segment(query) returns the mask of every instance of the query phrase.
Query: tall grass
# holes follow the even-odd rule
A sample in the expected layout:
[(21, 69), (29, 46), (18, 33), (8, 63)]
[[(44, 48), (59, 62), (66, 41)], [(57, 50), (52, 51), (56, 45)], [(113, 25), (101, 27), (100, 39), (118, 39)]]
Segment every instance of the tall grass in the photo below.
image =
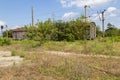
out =
[(120, 48), (119, 50), (120, 44), (119, 40), (120, 38), (118, 37), (112, 37), (108, 38), (98, 38), (94, 40), (81, 40), (73, 42), (61, 41), (62, 42), (52, 41), (48, 41), (41, 45), (38, 44), (40, 43), (35, 41), (29, 40), (13, 41), (11, 41), (11, 45), (9, 46), (9, 50), (13, 51), (18, 50), (18, 51), (22, 50), (25, 51), (29, 51), (30, 49), (30, 51), (34, 49), (34, 50), (37, 49), (46, 50), (59, 51), (68, 52), (80, 54), (87, 54), (92, 55), (90, 54), (94, 55), (98, 54), (103, 55), (118, 56), (120, 56)]
[[(81, 57), (75, 56), (61, 56), (53, 54), (46, 53), (32, 52), (34, 53), (29, 53), (25, 55), (25, 58), (32, 60), (26, 64), (26, 63), (22, 66), (19, 68), (14, 67), (11, 71), (9, 75), (11, 74), (13, 77), (14, 78), (18, 78), (18, 80), (21, 78), (21, 79), (28, 80), (26, 79), (33, 80), (39, 79), (38, 80), (71, 80), (103, 80), (110, 79), (112, 80), (117, 79), (119, 80), (120, 78), (119, 76), (120, 74), (119, 70), (120, 71), (119, 67), (120, 65), (116, 63), (119, 63), (119, 59), (114, 59), (96, 58)], [(6, 74), (4, 73), (3, 73), (1, 74)], [(43, 75), (44, 77), (44, 78), (42, 77)], [(16, 80), (14, 79), (13, 79), (11, 80)], [(17, 72), (20, 71), (19, 73)], [(37, 79), (32, 79), (35, 78)], [(34, 56), (36, 57), (33, 57)], [(114, 66), (116, 67), (113, 67)], [(14, 72), (16, 73), (13, 73)], [(17, 75), (19, 76), (16, 76)], [(30, 75), (32, 76), (29, 76)]]
[[(0, 80), (6, 80), (10, 79), (15, 80), (119, 80), (120, 78), (120, 63), (119, 65), (120, 59), (107, 58), (87, 57), (82, 57), (73, 55), (65, 56), (58, 55), (54, 54), (47, 53), (43, 52), (45, 51), (48, 50), (56, 51), (73, 52), (79, 54), (90, 54), (97, 55), (95, 54), (111, 55), (120, 56), (120, 52), (119, 47), (120, 47), (120, 43), (119, 41), (115, 41), (114, 38), (106, 38), (104, 39), (100, 38), (102, 39), (89, 40), (70, 42), (63, 41), (61, 42), (57, 42), (49, 41), (40, 46), (37, 45), (37, 42), (28, 40), (18, 41), (14, 41), (13, 40), (12, 45), (9, 46), (9, 50), (11, 50), (13, 56), (18, 55), (25, 58), (28, 61), (25, 61), (22, 65), (18, 67), (2, 68), (0, 70)], [(42, 50), (45, 50), (43, 51), (42, 53)]]
[(41, 46), (43, 48), (47, 50), (63, 51), (66, 52), (72, 52), (80, 54), (88, 54), (92, 55), (90, 54), (94, 55), (98, 54), (105, 55), (116, 56), (120, 56), (120, 51), (118, 47), (120, 47), (120, 41), (119, 43), (117, 39), (117, 41), (113, 38), (99, 38), (101, 39), (96, 39), (91, 41), (87, 40), (82, 41), (68, 42), (63, 41), (61, 42), (55, 42), (51, 41), (47, 42)]

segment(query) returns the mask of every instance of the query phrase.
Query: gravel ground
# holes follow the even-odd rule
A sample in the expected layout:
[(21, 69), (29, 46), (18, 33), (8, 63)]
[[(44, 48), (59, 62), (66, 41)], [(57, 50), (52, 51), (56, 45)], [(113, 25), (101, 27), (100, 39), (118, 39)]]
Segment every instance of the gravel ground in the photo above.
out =
[(18, 56), (11, 56), (11, 52), (9, 51), (0, 51), (0, 67), (6, 67), (11, 66), (22, 63), (23, 60), (24, 59)]

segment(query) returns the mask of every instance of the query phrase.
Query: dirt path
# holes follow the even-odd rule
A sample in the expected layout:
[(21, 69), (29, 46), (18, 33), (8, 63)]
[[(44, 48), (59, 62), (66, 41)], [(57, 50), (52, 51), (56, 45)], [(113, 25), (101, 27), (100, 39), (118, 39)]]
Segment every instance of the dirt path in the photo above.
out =
[(20, 64), (23, 60), (24, 59), (18, 56), (12, 56), (12, 53), (9, 51), (0, 51), (0, 67), (6, 67)]
[(47, 53), (55, 54), (64, 56), (68, 55), (72, 55), (84, 57), (96, 57), (101, 58), (99, 57), (104, 58), (111, 58), (120, 59), (120, 57), (119, 56), (115, 56), (103, 55), (93, 55), (83, 54), (79, 54), (67, 52), (54, 51), (44, 51)]
[[(24, 59), (18, 56), (12, 56), (10, 51), (0, 51), (0, 67), (6, 67), (16, 65), (20, 65), (18, 64), (22, 63), (23, 60)], [(67, 52), (55, 51), (43, 51), (46, 53), (54, 54), (62, 56), (66, 56), (69, 55), (74, 56), (87, 57), (91, 57), (104, 58), (109, 58), (120, 59), (120, 57), (118, 56), (114, 56), (100, 55), (93, 55), (79, 54)]]

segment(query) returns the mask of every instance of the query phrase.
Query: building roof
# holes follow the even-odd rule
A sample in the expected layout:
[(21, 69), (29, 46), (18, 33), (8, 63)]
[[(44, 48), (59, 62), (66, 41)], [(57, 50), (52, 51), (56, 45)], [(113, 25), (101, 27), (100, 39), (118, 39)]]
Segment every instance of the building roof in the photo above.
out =
[(14, 32), (23, 32), (24, 30), (23, 26), (22, 28), (18, 28), (11, 30)]

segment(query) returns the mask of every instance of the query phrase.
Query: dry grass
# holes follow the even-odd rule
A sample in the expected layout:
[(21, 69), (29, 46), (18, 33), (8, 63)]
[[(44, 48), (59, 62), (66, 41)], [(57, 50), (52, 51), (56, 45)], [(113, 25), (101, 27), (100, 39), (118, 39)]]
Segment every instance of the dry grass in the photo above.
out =
[(102, 55), (100, 54), (105, 55), (116, 56), (120, 56), (120, 51), (119, 46), (120, 48), (120, 42), (104, 41), (106, 42), (99, 41), (98, 39), (91, 41), (82, 41), (68, 42), (48, 42), (44, 44), (42, 44), (44, 45), (40, 47), (43, 48), (45, 50), (61, 51), (68, 52), (72, 52), (80, 54), (87, 54), (92, 55), (90, 54), (94, 55), (98, 54)]
[(28, 52), (25, 56), (25, 57), (27, 60), (20, 66), (15, 66), (7, 68), (0, 68), (0, 80), (119, 80), (120, 78), (120, 63), (119, 65), (120, 59), (114, 59), (110, 58), (108, 59), (102, 58), (86, 57), (70, 56), (72, 55), (66, 56), (61, 56), (53, 54), (44, 53), (35, 51), (30, 53)]
[[(91, 54), (91, 47), (92, 45), (95, 49), (95, 46), (99, 46), (98, 47), (96, 50), (98, 49), (98, 51), (96, 51), (97, 54), (101, 54), (99, 52), (105, 48), (109, 51), (107, 48), (111, 49), (111, 45), (114, 51), (117, 52), (115, 55), (119, 55), (119, 49), (120, 43), (114, 43), (114, 45), (112, 44), (108, 45), (105, 47), (104, 47), (106, 43), (103, 42), (98, 44), (95, 42), (90, 41), (86, 43), (77, 41), (77, 42), (54, 42), (49, 42), (44, 44), (40, 47), (37, 47), (35, 48), (29, 45), (25, 44), (17, 43), (7, 46), (0, 47), (0, 50), (5, 50), (16, 51), (16, 56), (18, 51), (19, 54), (17, 55), (21, 55), (19, 51), (23, 51), (21, 52), (25, 54), (23, 55), (25, 59), (25, 60), (21, 66), (15, 66), (4, 68), (0, 68), (0, 80), (120, 80), (120, 59), (108, 58), (90, 57), (84, 57), (73, 55), (72, 54), (64, 56), (55, 54), (45, 53), (45, 50), (53, 50), (58, 51), (71, 52), (80, 53), (84, 52), (84, 54)], [(99, 47), (103, 48), (99, 50), (99, 48)], [(87, 51), (84, 49), (88, 48)], [(94, 46), (94, 44), (95, 44), (97, 45)], [(109, 55), (108, 53), (107, 55)], [(87, 52), (89, 53), (86, 53)]]

